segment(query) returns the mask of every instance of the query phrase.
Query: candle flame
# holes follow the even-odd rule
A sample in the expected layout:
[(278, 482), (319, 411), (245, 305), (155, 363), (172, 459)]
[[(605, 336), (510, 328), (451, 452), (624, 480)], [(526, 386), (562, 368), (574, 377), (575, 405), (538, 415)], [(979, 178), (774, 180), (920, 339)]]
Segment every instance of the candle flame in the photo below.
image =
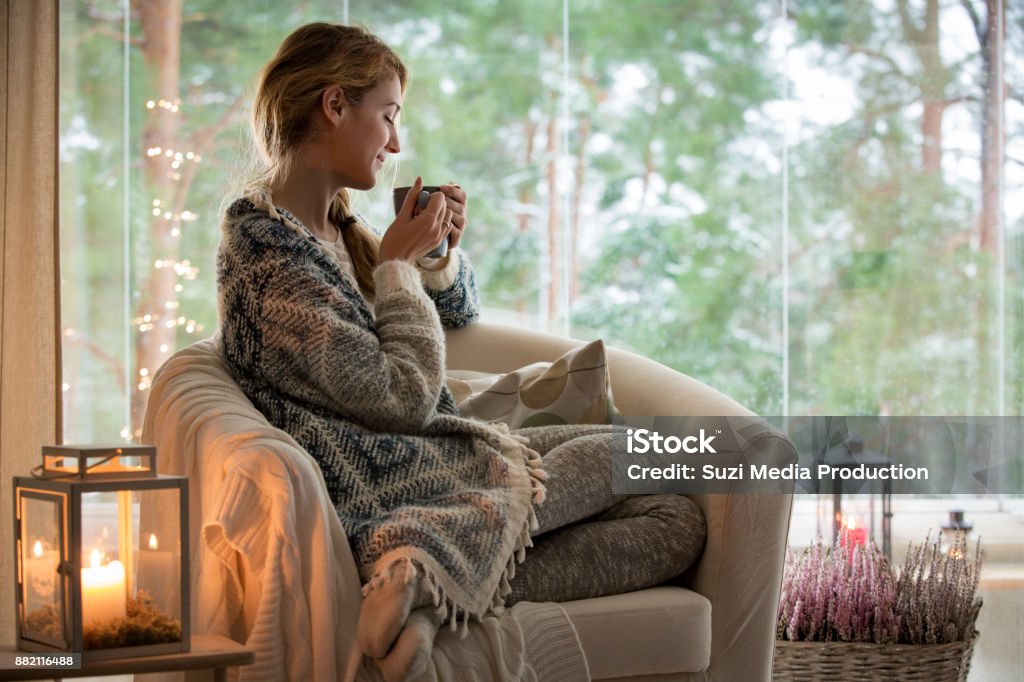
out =
[(91, 552), (90, 559), (90, 564), (92, 568), (96, 568), (100, 567), (101, 558), (102, 559), (100, 551), (95, 549)]
[(842, 515), (840, 525), (843, 530), (852, 530), (862, 528), (863, 524), (859, 517), (851, 515)]
[(33, 555), (37, 558), (42, 557), (43, 553), (43, 547), (41, 541), (37, 540), (33, 546)]
[(158, 550), (158, 544), (157, 537), (152, 532), (149, 537), (148, 545), (150, 550)]

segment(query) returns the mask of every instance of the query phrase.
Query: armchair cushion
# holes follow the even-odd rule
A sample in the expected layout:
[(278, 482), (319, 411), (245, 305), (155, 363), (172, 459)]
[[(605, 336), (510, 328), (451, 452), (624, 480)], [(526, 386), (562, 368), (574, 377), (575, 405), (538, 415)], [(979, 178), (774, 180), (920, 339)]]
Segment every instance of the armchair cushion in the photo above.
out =
[(567, 602), (562, 605), (577, 630), (593, 680), (661, 674), (696, 673), (707, 669), (711, 658), (711, 623), (712, 607), (709, 600), (696, 592), (676, 587), (663, 586), (624, 594)]

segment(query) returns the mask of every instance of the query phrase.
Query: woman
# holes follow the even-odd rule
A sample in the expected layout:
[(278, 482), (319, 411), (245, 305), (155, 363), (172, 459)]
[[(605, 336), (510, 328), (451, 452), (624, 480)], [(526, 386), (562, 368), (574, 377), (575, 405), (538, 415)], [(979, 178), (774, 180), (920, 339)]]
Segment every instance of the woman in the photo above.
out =
[[(468, 226), (466, 192), (455, 184), (444, 185), (418, 214), (413, 206), (423, 182), (418, 178), (393, 224), (378, 238), (349, 207), (348, 189), (370, 190), (387, 156), (401, 151), (397, 123), (407, 82), (406, 67), (386, 45), (363, 29), (316, 22), (293, 31), (263, 71), (253, 108), (253, 129), (265, 166), (225, 214), (217, 266), (223, 352), (242, 388), (272, 423), (288, 432), (317, 459), (365, 583), (358, 629), (359, 645), (389, 680), (414, 678), (426, 668), (435, 633), (443, 620), (479, 618), (508, 599), (564, 600), (625, 591), (656, 584), (682, 572), (702, 548), (704, 522), (694, 504), (680, 496), (625, 497), (611, 494), (610, 426), (529, 428), (517, 432), (460, 417), (444, 381), (444, 326), (466, 326), (479, 315), (474, 273), (459, 246)], [(423, 257), (447, 236), (450, 254), (434, 261)], [(528, 555), (524, 550), (542, 533), (548, 533)]]

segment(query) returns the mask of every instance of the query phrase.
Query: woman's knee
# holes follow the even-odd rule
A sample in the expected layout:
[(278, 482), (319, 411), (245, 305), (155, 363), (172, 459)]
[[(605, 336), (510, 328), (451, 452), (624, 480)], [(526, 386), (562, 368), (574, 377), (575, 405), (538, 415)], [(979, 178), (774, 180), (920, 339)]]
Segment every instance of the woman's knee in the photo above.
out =
[(677, 566), (687, 567), (699, 557), (705, 545), (707, 533), (705, 518), (699, 506), (691, 499), (681, 494), (631, 495), (601, 515), (600, 520), (611, 520), (631, 518), (643, 518), (646, 526), (663, 556), (667, 554)]

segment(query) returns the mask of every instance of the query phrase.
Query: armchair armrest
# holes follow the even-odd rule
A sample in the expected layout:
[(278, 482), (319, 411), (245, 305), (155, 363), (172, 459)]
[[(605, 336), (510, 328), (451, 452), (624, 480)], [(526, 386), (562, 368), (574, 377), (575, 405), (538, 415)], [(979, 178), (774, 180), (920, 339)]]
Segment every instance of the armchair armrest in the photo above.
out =
[[(792, 495), (708, 494), (691, 496), (704, 512), (708, 528), (706, 547), (698, 563), (682, 577), (681, 584), (708, 598), (712, 604), (712, 648), (708, 679), (770, 679), (775, 633), (775, 619), (780, 590), (792, 500)], [(729, 397), (695, 379), (631, 352), (608, 348), (612, 391), (617, 409), (628, 416), (752, 416), (751, 412)], [(497, 373), (506, 372), (537, 361), (551, 361), (583, 342), (558, 336), (511, 327), (480, 323), (447, 332), (447, 355), (449, 368)], [(761, 435), (752, 439), (747, 459), (778, 465), (796, 460), (796, 451), (786, 437), (766, 424)]]
[[(751, 412), (729, 397), (699, 381), (637, 354), (613, 348), (607, 348), (612, 391), (617, 409), (628, 415), (681, 415), (750, 416)], [(583, 341), (515, 327), (477, 323), (463, 328), (447, 330), (447, 365), (449, 369), (468, 370), (492, 373), (504, 373), (538, 361), (551, 361), (573, 348), (583, 345)]]
[[(708, 680), (769, 680), (771, 676), (777, 610), (781, 587), (793, 496), (743, 493), (691, 496), (703, 510), (707, 525), (707, 540), (701, 559), (682, 577), (681, 584), (707, 597), (712, 603), (712, 649)], [(782, 435), (766, 434), (750, 446), (755, 452), (744, 459), (780, 465), (796, 460), (796, 453), (790, 441)]]

